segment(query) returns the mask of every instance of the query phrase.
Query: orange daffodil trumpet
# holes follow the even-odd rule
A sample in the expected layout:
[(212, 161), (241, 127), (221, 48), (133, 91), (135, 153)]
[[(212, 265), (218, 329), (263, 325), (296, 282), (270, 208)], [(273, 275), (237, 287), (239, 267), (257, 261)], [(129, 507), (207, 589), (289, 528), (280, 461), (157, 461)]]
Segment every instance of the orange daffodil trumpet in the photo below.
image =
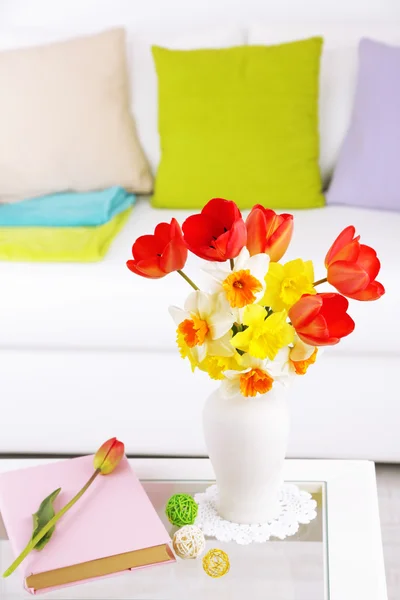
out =
[(200, 363), (208, 356), (214, 356), (227, 357), (232, 356), (234, 352), (230, 343), (234, 318), (227, 301), (222, 294), (207, 294), (199, 290), (190, 294), (186, 301), (184, 310), (173, 306), (169, 310), (177, 326), (177, 345), (184, 352), (190, 350), (195, 361)]
[(265, 279), (269, 264), (269, 257), (265, 254), (259, 254), (251, 256), (247, 248), (243, 248), (237, 258), (232, 269), (225, 263), (214, 263), (212, 266), (203, 268), (214, 280), (213, 292), (219, 292), (225, 296), (231, 308), (243, 308), (248, 305), (260, 301), (265, 292), (266, 286)]
[(289, 369), (298, 375), (305, 375), (309, 366), (315, 363), (319, 351), (317, 347), (304, 343), (296, 334), (293, 346), (289, 352)]
[(273, 361), (267, 360), (257, 359), (248, 354), (243, 355), (241, 366), (242, 370), (227, 370), (225, 373), (225, 378), (222, 384), (222, 390), (225, 396), (234, 396), (240, 393), (246, 397), (254, 397), (268, 393), (272, 388), (275, 383), (288, 384), (290, 380), (290, 371), (288, 359), (288, 347), (280, 350)]
[[(133, 245), (133, 261), (128, 261), (128, 268), (137, 275), (150, 279), (177, 273), (193, 288), (182, 308), (171, 306), (170, 311), (176, 326), (176, 340), (181, 357), (188, 360), (193, 371), (198, 369), (221, 383), (221, 389), (227, 397), (239, 394), (250, 400), (259, 396), (267, 398), (275, 385), (286, 385), (299, 375), (305, 375), (320, 356), (320, 347), (335, 344), (354, 330), (354, 322), (348, 313), (349, 303), (347, 299), (364, 300), (378, 299), (385, 291), (376, 279), (381, 265), (373, 249), (360, 243), (353, 226), (347, 227), (337, 238), (327, 253), (325, 261), (328, 276), (315, 282), (313, 261), (298, 258), (285, 262), (280, 262), (289, 246), (293, 231), (293, 215), (279, 214), (258, 204), (253, 207), (245, 222), (235, 202), (214, 197), (199, 214), (188, 217), (181, 227), (174, 218), (170, 224), (160, 224), (150, 236), (141, 236)], [(203, 270), (206, 274), (206, 286), (202, 291), (183, 270), (188, 252), (206, 261)], [(103, 445), (97, 454), (103, 475), (120, 452), (117, 441), (113, 439)], [(319, 293), (318, 284), (328, 282), (338, 291)]]

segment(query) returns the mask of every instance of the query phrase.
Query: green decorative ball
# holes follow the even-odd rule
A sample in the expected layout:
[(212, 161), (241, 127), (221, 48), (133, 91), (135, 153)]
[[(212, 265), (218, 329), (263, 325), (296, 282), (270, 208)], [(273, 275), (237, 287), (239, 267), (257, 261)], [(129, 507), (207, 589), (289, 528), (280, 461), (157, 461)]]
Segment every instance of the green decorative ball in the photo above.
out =
[(182, 527), (186, 525), (192, 525), (196, 518), (198, 510), (198, 506), (194, 499), (190, 495), (184, 494), (175, 494), (168, 500), (165, 511), (170, 523), (178, 527)]

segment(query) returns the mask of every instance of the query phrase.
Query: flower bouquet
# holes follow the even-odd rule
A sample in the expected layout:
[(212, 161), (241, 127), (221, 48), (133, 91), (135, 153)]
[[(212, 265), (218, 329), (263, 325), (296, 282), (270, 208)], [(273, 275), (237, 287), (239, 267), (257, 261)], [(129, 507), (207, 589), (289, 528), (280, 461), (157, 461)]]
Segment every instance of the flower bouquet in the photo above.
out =
[[(170, 312), (176, 324), (177, 344), (181, 357), (188, 360), (193, 371), (197, 368), (222, 384), (207, 402), (204, 411), (204, 426), (206, 441), (217, 479), (220, 515), (238, 523), (265, 522), (277, 511), (277, 500), (288, 436), (288, 420), (285, 391), (289, 383), (315, 363), (321, 346), (334, 345), (354, 330), (355, 324), (347, 311), (349, 304), (348, 298), (361, 301), (376, 300), (384, 294), (384, 288), (376, 279), (381, 265), (372, 247), (361, 244), (353, 226), (344, 229), (330, 247), (325, 258), (326, 277), (315, 281), (312, 261), (299, 258), (285, 263), (280, 262), (290, 243), (293, 231), (293, 216), (254, 205), (245, 222), (235, 202), (214, 197), (200, 212), (187, 218), (181, 228), (176, 220), (157, 225), (153, 234), (139, 237), (132, 246), (133, 259), (126, 263), (132, 272), (143, 277), (157, 279), (176, 271), (193, 288), (182, 308), (171, 307)], [(189, 251), (208, 262), (203, 267), (209, 278), (208, 290), (201, 290), (183, 270)], [(316, 288), (326, 281), (338, 291), (319, 293)]]

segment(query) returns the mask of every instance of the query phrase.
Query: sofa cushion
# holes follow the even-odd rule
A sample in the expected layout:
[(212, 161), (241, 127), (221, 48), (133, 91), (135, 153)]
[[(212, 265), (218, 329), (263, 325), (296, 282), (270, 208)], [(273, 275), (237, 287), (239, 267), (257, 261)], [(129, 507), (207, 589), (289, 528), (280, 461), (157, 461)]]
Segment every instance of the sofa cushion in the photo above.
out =
[[(9, 9), (0, 22), (0, 49), (19, 48), (53, 42), (91, 33), (114, 26), (123, 26), (127, 32), (128, 61), (130, 65), (132, 106), (139, 137), (153, 171), (156, 171), (160, 157), (159, 140), (157, 129), (157, 80), (150, 49), (155, 44), (174, 49), (218, 48), (244, 44), (277, 44), (322, 35), (324, 42), (321, 67), (319, 117), (321, 137), (320, 162), (324, 181), (331, 175), (350, 121), (357, 70), (357, 49), (360, 39), (365, 36), (395, 45), (400, 45), (400, 27), (388, 19), (378, 21), (334, 22), (325, 14), (307, 21), (295, 11), (288, 15), (283, 3), (259, 2), (245, 7), (245, 15), (238, 3), (229, 3), (229, 20), (219, 2), (198, 4), (195, 11), (187, 4), (177, 19), (168, 2), (132, 0), (123, 0), (124, 7), (112, 7), (106, 11), (93, 10), (93, 6), (79, 7), (79, 19), (71, 2), (59, 0), (63, 7), (62, 12), (47, 2), (46, 11), (33, 10), (27, 1), (25, 11)], [(157, 14), (157, 26), (153, 17)]]
[(400, 30), (397, 24), (373, 22), (333, 23), (328, 20), (303, 23), (275, 23), (259, 20), (249, 27), (248, 44), (274, 44), (317, 35), (324, 37), (324, 46), (321, 60), (319, 114), (321, 140), (320, 144), (320, 162), (323, 179), (327, 181), (331, 175), (335, 166), (342, 142), (350, 122), (356, 84), (359, 40), (363, 37), (370, 37), (377, 40), (394, 44), (400, 44)]
[(212, 50), (177, 51), (154, 46), (153, 53), (158, 76), (159, 98), (159, 127), (162, 155), (155, 183), (154, 206), (173, 208), (202, 208), (205, 198), (215, 197), (232, 198), (240, 208), (252, 208), (254, 198), (271, 198), (271, 208), (312, 208), (324, 205), (318, 161), (319, 142), (318, 129), (318, 81), (322, 38), (315, 37), (307, 40), (271, 46), (244, 46)]
[(122, 29), (114, 29), (94, 35), (42, 46), (0, 52), (0, 126), (2, 133), (0, 148), (0, 199), (4, 203), (65, 190), (89, 191), (118, 185), (134, 192), (148, 193), (152, 188), (152, 180), (145, 157), (138, 141), (134, 122), (130, 113), (129, 98), (129, 77), (126, 58), (125, 33)]
[[(209, 26), (193, 25), (187, 28), (175, 26), (166, 27), (164, 22), (157, 27), (153, 22), (140, 26), (129, 20), (123, 24), (126, 34), (127, 56), (129, 72), (131, 107), (135, 120), (138, 135), (147, 159), (154, 173), (156, 172), (160, 158), (160, 144), (157, 119), (158, 114), (157, 77), (151, 50), (152, 45), (159, 45), (168, 48), (186, 50), (201, 48), (223, 48), (245, 44), (245, 31), (238, 26), (221, 24)], [(35, 27), (21, 27), (0, 32), (0, 49), (4, 50), (33, 47), (67, 40), (77, 36), (92, 34), (111, 25), (90, 19), (90, 22), (84, 23), (79, 20), (68, 25), (51, 28)]]
[(398, 170), (400, 150), (400, 46), (392, 46), (364, 38), (360, 43), (359, 52), (359, 68), (357, 86), (350, 128), (343, 143), (328, 195), (328, 203), (339, 204), (400, 211), (400, 196)]
[[(124, 228), (114, 241), (103, 262), (95, 264), (50, 264), (2, 263), (2, 304), (1, 347), (118, 350), (175, 351), (175, 327), (167, 311), (170, 304), (181, 306), (191, 289), (179, 275), (174, 273), (160, 280), (148, 280), (132, 274), (124, 264), (131, 256), (131, 244), (140, 235), (152, 232), (157, 222), (168, 221), (174, 216), (181, 222), (189, 215), (188, 211), (157, 210), (151, 207), (146, 199), (140, 198)], [(361, 241), (374, 247), (383, 263), (379, 279), (386, 288), (386, 294), (377, 302), (367, 303), (351, 301), (349, 311), (356, 323), (356, 331), (341, 342), (338, 351), (346, 353), (371, 354), (400, 352), (400, 323), (394, 317), (400, 301), (400, 280), (398, 276), (398, 257), (400, 253), (400, 214), (380, 212), (358, 208), (331, 206), (319, 209), (295, 211), (295, 233), (285, 259), (300, 257), (313, 260), (317, 280), (325, 276), (324, 257), (333, 240), (346, 225), (353, 224), (361, 235)], [(200, 270), (203, 261), (191, 255), (184, 270), (200, 285), (207, 280)], [(331, 289), (325, 283), (320, 291)]]

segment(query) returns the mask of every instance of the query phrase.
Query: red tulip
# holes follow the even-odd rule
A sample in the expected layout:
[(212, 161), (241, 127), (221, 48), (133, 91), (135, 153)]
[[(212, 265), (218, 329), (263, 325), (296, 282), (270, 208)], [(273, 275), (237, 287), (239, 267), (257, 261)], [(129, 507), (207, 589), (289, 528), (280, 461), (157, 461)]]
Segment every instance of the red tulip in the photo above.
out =
[(201, 258), (211, 261), (223, 262), (228, 259), (235, 258), (246, 244), (247, 233), (245, 224), (242, 218), (240, 211), (234, 202), (215, 197), (205, 205), (200, 214), (194, 215), (187, 218), (182, 227), (185, 241), (189, 250)]
[(164, 222), (157, 225), (153, 235), (145, 235), (138, 238), (135, 242), (132, 248), (133, 260), (127, 260), (127, 267), (133, 272), (147, 278), (160, 278), (174, 271), (181, 270), (186, 263), (188, 251), (184, 242), (181, 229), (177, 221), (173, 218), (170, 224)]
[(335, 293), (323, 293), (315, 295), (306, 294), (302, 296), (298, 302), (291, 307), (288, 314), (291, 321), (299, 337), (306, 343), (313, 346), (332, 345), (337, 344), (341, 338), (347, 336), (353, 331), (355, 326), (354, 322), (347, 313), (348, 304), (348, 300), (339, 294)]
[(117, 466), (123, 457), (125, 452), (124, 445), (123, 443), (119, 441), (114, 437), (107, 441), (99, 448), (94, 457), (94, 468), (99, 471), (104, 475), (110, 474)]
[(267, 209), (258, 204), (253, 207), (246, 221), (247, 233), (247, 247), (251, 255), (262, 253), (268, 254), (272, 262), (278, 262), (286, 252), (292, 237), (293, 231), (293, 215), (289, 214), (284, 214), (278, 215), (271, 209)]
[(325, 265), (328, 271), (327, 276), (328, 282), (332, 285), (340, 292), (346, 296), (353, 299), (366, 301), (379, 299), (385, 292), (383, 285), (375, 280), (380, 270), (380, 262), (377, 257), (375, 250), (368, 246), (359, 243), (360, 236), (355, 237), (355, 227), (349, 226), (340, 233), (328, 252), (325, 259)]

